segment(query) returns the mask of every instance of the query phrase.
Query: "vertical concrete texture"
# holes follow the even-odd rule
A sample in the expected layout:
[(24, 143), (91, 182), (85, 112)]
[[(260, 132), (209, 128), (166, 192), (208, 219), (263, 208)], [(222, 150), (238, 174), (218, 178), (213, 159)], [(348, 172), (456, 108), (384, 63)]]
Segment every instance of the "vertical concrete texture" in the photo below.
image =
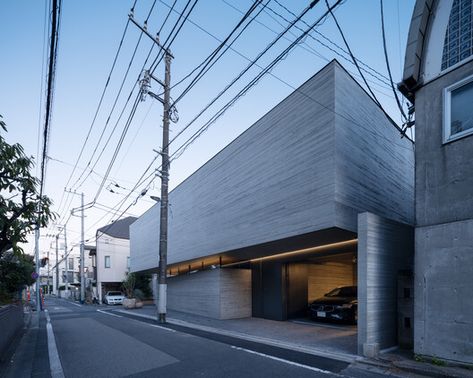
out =
[(397, 280), (399, 271), (413, 269), (414, 231), (412, 227), (380, 217), (371, 213), (363, 213), (358, 215), (358, 354), (372, 355), (381, 350), (397, 345)]
[(468, 220), (418, 228), (416, 230), (415, 285), (415, 305), (414, 344), (415, 352), (419, 354), (473, 364), (473, 251), (473, 220)]
[(251, 271), (248, 269), (217, 269), (196, 272), (191, 274), (186, 274), (174, 277), (168, 279), (168, 308), (174, 310), (191, 313), (217, 319), (226, 319), (251, 317)]
[(473, 65), (471, 61), (443, 74), (421, 87), (416, 93), (416, 228), (414, 350), (417, 354), (473, 364), (473, 301), (471, 297), (473, 290), (472, 274), (473, 270), (473, 135), (443, 144), (443, 119), (445, 111), (443, 101), (444, 89), (473, 74)]

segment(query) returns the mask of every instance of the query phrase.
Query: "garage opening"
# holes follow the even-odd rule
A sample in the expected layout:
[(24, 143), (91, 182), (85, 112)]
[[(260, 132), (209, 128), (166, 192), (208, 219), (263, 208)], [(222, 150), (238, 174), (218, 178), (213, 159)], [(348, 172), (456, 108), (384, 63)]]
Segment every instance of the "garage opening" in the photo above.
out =
[[(303, 259), (289, 261), (285, 260), (262, 260), (252, 263), (252, 298), (253, 316), (276, 320), (301, 319), (311, 319), (310, 305), (315, 301), (320, 301), (320, 310), (311, 317), (316, 321), (345, 320), (341, 318), (337, 319), (335, 310), (340, 306), (344, 306), (344, 311), (350, 307), (356, 312), (357, 263), (356, 250), (356, 245), (351, 251), (333, 251), (321, 254), (306, 255)], [(349, 293), (352, 299), (344, 298), (350, 302), (344, 305), (342, 296)], [(335, 289), (339, 289), (338, 293)]]

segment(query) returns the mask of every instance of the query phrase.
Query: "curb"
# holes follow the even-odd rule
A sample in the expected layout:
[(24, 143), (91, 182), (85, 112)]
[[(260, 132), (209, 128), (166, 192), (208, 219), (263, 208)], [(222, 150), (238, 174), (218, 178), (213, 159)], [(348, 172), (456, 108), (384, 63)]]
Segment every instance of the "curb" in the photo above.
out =
[[(173, 318), (168, 318), (167, 321), (170, 324), (222, 335), (236, 338), (277, 347), (309, 354), (320, 357), (323, 357), (347, 363), (352, 363), (359, 360), (360, 356), (342, 353), (333, 352), (314, 348), (309, 348), (302, 345), (299, 345), (251, 335), (204, 326), (203, 326)], [(134, 313), (130, 311), (122, 310), (112, 310), (112, 311), (153, 320), (157, 320), (154, 316), (143, 314)]]

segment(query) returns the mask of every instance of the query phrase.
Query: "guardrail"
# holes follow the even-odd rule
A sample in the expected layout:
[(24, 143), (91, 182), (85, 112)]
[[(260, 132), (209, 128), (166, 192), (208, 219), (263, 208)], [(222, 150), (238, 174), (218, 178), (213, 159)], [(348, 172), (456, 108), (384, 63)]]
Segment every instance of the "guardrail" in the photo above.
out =
[(11, 343), (16, 334), (23, 328), (24, 324), (24, 320), (23, 305), (7, 305), (0, 308), (0, 360), (3, 359), (4, 354), (7, 349)]

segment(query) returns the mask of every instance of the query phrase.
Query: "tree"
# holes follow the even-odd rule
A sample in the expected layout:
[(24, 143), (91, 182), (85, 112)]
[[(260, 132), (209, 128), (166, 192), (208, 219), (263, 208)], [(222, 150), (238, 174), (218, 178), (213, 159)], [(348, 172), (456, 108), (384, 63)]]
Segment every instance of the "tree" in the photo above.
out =
[(122, 287), (124, 288), (126, 295), (127, 298), (134, 298), (134, 292), (136, 281), (136, 275), (133, 273), (127, 273), (126, 277), (122, 282)]
[(19, 144), (7, 144), (1, 131), (7, 132), (7, 128), (0, 115), (0, 259), (6, 251), (12, 249), (17, 253), (23, 252), (18, 244), (26, 242), (27, 235), (34, 230), (36, 226), (46, 227), (49, 221), (56, 217), (50, 210), (52, 202), (46, 195), (40, 197), (37, 188), (40, 182), (30, 172), (34, 165), (34, 159), (25, 155), (23, 147)]
[(32, 256), (21, 253), (16, 253), (11, 250), (3, 254), (3, 255), (0, 259), (0, 303), (9, 303), (21, 289), (26, 285), (28, 286), (34, 284), (34, 279), (32, 278), (32, 274), (35, 270)]

